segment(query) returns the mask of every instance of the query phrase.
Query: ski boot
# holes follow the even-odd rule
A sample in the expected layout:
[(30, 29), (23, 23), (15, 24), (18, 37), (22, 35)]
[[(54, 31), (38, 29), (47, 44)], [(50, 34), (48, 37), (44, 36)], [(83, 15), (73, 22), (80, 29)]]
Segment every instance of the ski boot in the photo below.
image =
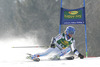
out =
[(74, 58), (74, 56), (69, 56), (71, 57), (66, 57), (67, 60), (73, 60)]
[(28, 54), (26, 55), (30, 55), (25, 58), (27, 59), (31, 59), (31, 60), (39, 62), (41, 60), (37, 57), (40, 57), (37, 55)]

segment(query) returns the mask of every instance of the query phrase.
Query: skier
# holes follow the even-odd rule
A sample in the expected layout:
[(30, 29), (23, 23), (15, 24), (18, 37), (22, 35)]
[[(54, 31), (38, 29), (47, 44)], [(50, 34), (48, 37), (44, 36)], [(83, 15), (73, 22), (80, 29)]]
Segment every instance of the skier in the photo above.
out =
[(75, 34), (75, 28), (71, 26), (68, 26), (64, 32), (65, 33), (60, 34), (59, 33), (56, 37), (52, 38), (51, 43), (51, 47), (46, 50), (45, 52), (32, 55), (30, 55), (30, 59), (35, 60), (35, 61), (40, 60), (38, 57), (45, 56), (52, 52), (53, 51), (57, 51), (56, 54), (57, 55), (53, 55), (55, 56), (50, 59), (55, 60), (59, 60), (61, 56), (66, 55), (64, 54), (68, 55), (71, 51), (77, 56), (81, 58), (79, 59), (83, 59), (85, 57), (80, 53), (79, 53), (77, 49), (75, 47), (75, 41), (72, 36)]

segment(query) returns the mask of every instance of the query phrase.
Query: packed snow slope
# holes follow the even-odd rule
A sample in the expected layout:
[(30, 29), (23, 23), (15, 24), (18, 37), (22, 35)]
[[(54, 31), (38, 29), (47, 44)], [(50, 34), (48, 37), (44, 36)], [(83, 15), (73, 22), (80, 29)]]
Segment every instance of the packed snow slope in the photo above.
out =
[[(68, 67), (88, 67), (86, 66), (91, 67), (95, 67), (93, 66), (98, 67), (100, 67), (100, 57), (87, 58), (81, 59), (77, 58), (79, 59), (69, 60), (64, 60), (52, 61), (48, 59), (48, 56), (43, 57), (39, 58), (42, 60), (39, 62), (35, 62), (31, 60), (27, 59), (26, 58), (27, 55), (25, 54), (29, 53), (33, 54), (43, 52), (47, 49), (39, 48), (13, 48), (11, 47), (18, 46), (26, 46), (24, 45), (28, 46), (26, 45), (31, 44), (33, 43), (32, 40), (29, 39), (31, 38), (26, 39), (20, 38), (22, 39), (16, 39), (10, 40), (12, 39), (5, 41), (7, 40), (3, 41), (0, 41), (0, 44), (3, 44), (1, 45), (0, 46), (0, 67), (63, 67), (61, 66)], [(36, 43), (34, 43), (34, 44), (38, 44)], [(10, 45), (5, 45), (8, 44)]]

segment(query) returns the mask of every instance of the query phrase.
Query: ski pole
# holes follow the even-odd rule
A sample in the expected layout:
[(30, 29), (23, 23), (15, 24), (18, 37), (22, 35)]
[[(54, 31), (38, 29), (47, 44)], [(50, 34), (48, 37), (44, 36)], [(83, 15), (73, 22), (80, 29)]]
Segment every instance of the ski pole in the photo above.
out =
[(14, 48), (48, 48), (50, 46), (17, 46), (15, 47), (11, 47)]

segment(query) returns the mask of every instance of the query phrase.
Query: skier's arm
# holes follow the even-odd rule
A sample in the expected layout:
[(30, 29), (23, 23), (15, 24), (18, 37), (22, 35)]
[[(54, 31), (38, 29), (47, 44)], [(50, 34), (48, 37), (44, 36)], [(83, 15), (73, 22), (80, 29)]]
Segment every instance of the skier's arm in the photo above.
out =
[(79, 59), (83, 59), (85, 57), (80, 53), (79, 53), (75, 46), (75, 41), (74, 39), (71, 45), (71, 48), (75, 55), (77, 55), (77, 56), (81, 58)]
[(51, 42), (51, 48), (53, 48), (58, 47), (61, 51), (62, 49), (63, 48), (59, 45), (58, 45), (57, 41), (61, 39), (62, 38), (62, 34), (58, 34), (56, 37), (52, 37)]
[(56, 41), (60, 40), (62, 38), (62, 34), (59, 34), (55, 37), (54, 37)]
[(72, 52), (74, 52), (74, 54), (78, 56), (79, 54), (79, 53), (75, 46), (75, 41), (74, 39), (71, 45)]

